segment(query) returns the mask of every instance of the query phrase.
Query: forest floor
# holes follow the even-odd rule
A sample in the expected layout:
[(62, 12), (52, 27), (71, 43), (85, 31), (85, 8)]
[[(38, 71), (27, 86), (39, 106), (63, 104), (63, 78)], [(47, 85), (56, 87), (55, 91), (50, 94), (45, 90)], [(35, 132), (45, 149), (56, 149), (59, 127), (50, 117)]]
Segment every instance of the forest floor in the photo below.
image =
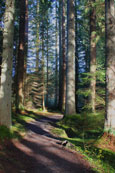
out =
[(42, 118), (36, 119), (32, 121), (25, 123), (25, 125), (27, 129), (27, 134), (20, 140), (12, 140), (5, 145), (5, 147), (0, 148), (0, 173), (10, 173), (8, 172), (15, 173), (87, 173), (94, 172), (91, 167), (89, 163), (84, 158), (81, 154), (66, 148), (61, 143), (60, 139), (51, 133), (51, 129), (55, 127), (55, 122), (56, 122), (62, 118), (62, 114), (56, 114), (52, 115), (42, 116)]

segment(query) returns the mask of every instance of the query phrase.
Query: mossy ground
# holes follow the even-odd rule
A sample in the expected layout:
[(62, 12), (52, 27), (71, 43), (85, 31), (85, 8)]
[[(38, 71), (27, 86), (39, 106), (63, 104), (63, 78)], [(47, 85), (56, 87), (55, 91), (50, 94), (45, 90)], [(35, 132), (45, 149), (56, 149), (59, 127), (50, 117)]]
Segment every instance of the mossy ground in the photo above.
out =
[[(89, 113), (85, 113), (81, 114), (72, 115), (65, 117), (60, 121), (57, 123), (57, 127), (52, 129), (52, 133), (56, 135), (62, 139), (63, 140), (67, 140), (72, 144), (74, 145), (74, 149), (83, 154), (88, 161), (92, 164), (94, 168), (97, 172), (106, 173), (114, 173), (115, 171), (115, 154), (114, 150), (112, 150), (115, 146), (114, 145), (111, 150), (110, 146), (110, 142), (108, 138), (104, 138), (103, 134), (104, 120), (104, 114), (102, 113), (91, 114)], [(17, 114), (13, 111), (12, 116), (13, 114), (13, 124), (11, 129), (10, 130), (4, 126), (0, 126), (0, 143), (13, 138), (17, 138), (19, 139), (23, 137), (26, 133), (25, 123), (36, 120), (36, 119), (41, 118), (44, 114), (45, 116), (49, 115), (52, 116), (55, 114), (54, 112), (50, 113), (46, 111), (44, 112), (40, 112), (31, 110), (27, 111), (23, 111), (19, 114)]]
[(112, 150), (110, 150), (109, 141), (109, 139), (106, 139), (106, 145), (104, 145), (105, 143), (105, 138), (103, 137), (104, 119), (104, 114), (102, 113), (91, 114), (89, 113), (84, 113), (81, 115), (79, 114), (67, 116), (62, 119), (61, 121), (57, 123), (58, 127), (53, 129), (52, 132), (53, 133), (58, 136), (60, 136), (64, 141), (65, 139), (67, 140), (72, 144), (75, 146), (74, 149), (83, 154), (88, 161), (92, 164), (96, 172), (105, 173), (114, 173), (115, 171), (115, 152)]

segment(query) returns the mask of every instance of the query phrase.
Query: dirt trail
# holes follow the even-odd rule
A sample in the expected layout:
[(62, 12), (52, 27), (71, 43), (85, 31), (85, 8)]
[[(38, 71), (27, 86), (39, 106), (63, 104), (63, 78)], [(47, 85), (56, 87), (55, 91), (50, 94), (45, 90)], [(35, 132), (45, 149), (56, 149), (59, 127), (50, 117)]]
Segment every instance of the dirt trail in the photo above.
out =
[(28, 133), (26, 137), (22, 140), (20, 142), (16, 141), (9, 145), (8, 144), (7, 150), (7, 154), (8, 156), (4, 163), (4, 160), (0, 159), (0, 161), (5, 164), (3, 164), (3, 169), (5, 170), (0, 172), (1, 173), (52, 173), (88, 173), (92, 172), (88, 163), (83, 158), (80, 154), (72, 152), (65, 148), (61, 145), (57, 144), (59, 140), (55, 137), (51, 135), (50, 130), (52, 125), (56, 121), (61, 118), (61, 115), (53, 116), (43, 117), (42, 119), (29, 123), (25, 124), (28, 129)]

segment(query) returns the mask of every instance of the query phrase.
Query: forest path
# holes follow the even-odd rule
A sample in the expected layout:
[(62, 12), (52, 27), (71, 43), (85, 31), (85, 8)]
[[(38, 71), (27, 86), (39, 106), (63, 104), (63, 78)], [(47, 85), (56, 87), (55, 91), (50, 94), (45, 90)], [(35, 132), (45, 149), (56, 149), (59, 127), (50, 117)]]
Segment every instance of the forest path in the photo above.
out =
[(10, 144), (7, 149), (7, 155), (8, 153), (10, 159), (8, 160), (7, 158), (5, 165), (7, 165), (8, 166), (4, 167), (5, 173), (9, 172), (14, 173), (88, 173), (93, 172), (90, 168), (89, 163), (85, 160), (83, 158), (79, 153), (76, 153), (69, 150), (62, 146), (62, 145), (58, 144), (59, 140), (59, 139), (54, 136), (50, 133), (52, 126), (55, 126), (55, 122), (63, 117), (61, 116), (63, 115), (55, 115), (53, 116), (48, 116), (26, 124), (28, 131), (27, 135), (20, 142), (18, 141), (14, 141), (11, 146)]

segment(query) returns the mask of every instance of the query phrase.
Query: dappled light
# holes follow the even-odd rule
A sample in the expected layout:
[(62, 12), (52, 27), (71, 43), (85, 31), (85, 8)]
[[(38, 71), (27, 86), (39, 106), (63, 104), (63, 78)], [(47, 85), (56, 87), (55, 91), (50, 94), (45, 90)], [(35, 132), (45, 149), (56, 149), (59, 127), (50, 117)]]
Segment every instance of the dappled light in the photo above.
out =
[(115, 158), (115, 19), (115, 4), (114, 0), (82, 0), (33, 0), (6, 0), (0, 2), (0, 173), (91, 173), (95, 172), (104, 173), (115, 173), (115, 168), (114, 162)]

